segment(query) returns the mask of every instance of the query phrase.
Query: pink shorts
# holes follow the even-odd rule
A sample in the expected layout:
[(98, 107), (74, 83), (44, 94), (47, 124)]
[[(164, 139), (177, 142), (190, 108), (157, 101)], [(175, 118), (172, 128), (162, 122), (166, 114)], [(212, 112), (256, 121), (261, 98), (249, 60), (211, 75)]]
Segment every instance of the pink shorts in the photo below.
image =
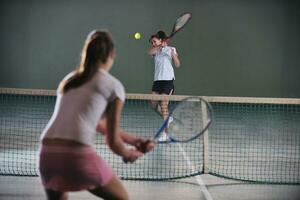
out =
[(98, 156), (93, 148), (89, 146), (72, 147), (68, 146), (50, 146), (42, 145), (40, 152), (39, 169), (42, 182), (45, 188), (54, 190), (59, 191), (70, 191), (89, 190), (106, 184), (110, 181), (114, 174), (111, 167), (105, 160)]

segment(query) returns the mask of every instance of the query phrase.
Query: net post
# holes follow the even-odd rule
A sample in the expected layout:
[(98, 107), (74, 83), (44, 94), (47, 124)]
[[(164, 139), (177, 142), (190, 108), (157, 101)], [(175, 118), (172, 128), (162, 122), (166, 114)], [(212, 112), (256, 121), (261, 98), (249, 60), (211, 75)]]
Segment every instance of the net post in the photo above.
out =
[[(205, 174), (209, 173), (209, 147), (208, 128), (203, 134), (203, 162), (204, 160), (203, 167), (203, 173)], [(207, 122), (208, 121), (207, 114), (208, 110), (207, 112), (206, 103), (202, 101), (201, 102), (202, 114), (202, 118), (203, 122)]]

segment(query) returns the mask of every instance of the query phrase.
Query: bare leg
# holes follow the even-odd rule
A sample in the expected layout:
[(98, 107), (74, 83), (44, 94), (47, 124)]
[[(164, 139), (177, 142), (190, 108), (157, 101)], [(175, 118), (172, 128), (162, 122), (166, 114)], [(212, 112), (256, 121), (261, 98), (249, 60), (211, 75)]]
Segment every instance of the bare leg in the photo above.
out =
[[(162, 101), (160, 103), (161, 111), (161, 115), (164, 121), (165, 120), (167, 119), (169, 115), (169, 111), (168, 107), (169, 105), (169, 101), (167, 100)], [(165, 94), (163, 95), (167, 95), (171, 96), (173, 92), (173, 90), (171, 90), (169, 94)], [(168, 133), (168, 128), (165, 128), (164, 132), (167, 133)]]
[(169, 102), (168, 100), (164, 100), (160, 102), (160, 105), (161, 115), (164, 121), (165, 120), (166, 120), (169, 114), (168, 107)]
[[(168, 110), (169, 101), (167, 100), (161, 100), (163, 101), (158, 102), (160, 101), (151, 101), (151, 107), (161, 116), (163, 120), (166, 120), (169, 114), (169, 108)], [(172, 89), (169, 94), (161, 94), (164, 95), (172, 95), (173, 91)], [(152, 91), (152, 94), (159, 94), (156, 92)], [(167, 128), (163, 131), (166, 133), (168, 132)]]
[(128, 200), (129, 198), (127, 193), (122, 183), (118, 177), (114, 175), (112, 179), (105, 185), (101, 187), (99, 187), (89, 191), (96, 196), (100, 197), (106, 200)]
[[(168, 106), (169, 104), (169, 101), (167, 100), (163, 101), (161, 101), (160, 104), (162, 116), (165, 121), (168, 116), (169, 114)], [(162, 95), (167, 95), (171, 96), (173, 92), (173, 89), (172, 89), (169, 94), (164, 94)]]
[(68, 198), (67, 193), (63, 192), (56, 191), (49, 189), (45, 189), (47, 195), (47, 199), (50, 200), (67, 200)]
[[(153, 108), (155, 112), (157, 112), (162, 118), (162, 115), (160, 106), (159, 101), (151, 100), (150, 101), (151, 107)], [(158, 95), (158, 93), (153, 91), (152, 90), (151, 94), (155, 94)]]

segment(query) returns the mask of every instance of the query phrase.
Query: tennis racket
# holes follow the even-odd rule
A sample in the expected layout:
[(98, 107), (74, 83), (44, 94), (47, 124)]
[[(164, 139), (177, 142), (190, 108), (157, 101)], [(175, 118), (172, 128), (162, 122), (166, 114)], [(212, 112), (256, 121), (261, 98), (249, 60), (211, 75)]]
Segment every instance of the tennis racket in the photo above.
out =
[[(168, 117), (163, 123), (154, 136), (151, 141), (155, 143), (172, 143), (176, 142), (183, 143), (189, 142), (197, 138), (201, 135), (208, 129), (212, 122), (212, 117), (213, 113), (212, 106), (204, 99), (200, 97), (188, 97), (179, 102), (170, 112)], [(160, 140), (160, 138), (164, 132), (167, 132), (167, 139), (164, 141)]]
[(192, 17), (192, 13), (190, 12), (186, 12), (184, 13), (179, 17), (178, 17), (173, 26), (173, 28), (170, 34), (167, 38), (166, 40), (167, 44), (170, 44), (170, 41), (173, 36), (177, 33), (189, 22)]

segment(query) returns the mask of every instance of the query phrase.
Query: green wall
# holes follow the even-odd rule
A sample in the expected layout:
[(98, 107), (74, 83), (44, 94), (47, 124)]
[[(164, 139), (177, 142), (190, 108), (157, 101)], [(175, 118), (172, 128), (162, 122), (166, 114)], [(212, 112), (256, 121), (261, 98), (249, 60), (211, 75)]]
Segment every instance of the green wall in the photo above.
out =
[[(176, 94), (196, 95), (232, 96), (278, 97), (295, 97), (300, 98), (300, 59), (298, 55), (300, 51), (300, 1), (285, 0), (153, 0), (38, 0), (3, 0), (0, 4), (0, 23), (1, 27), (0, 38), (1, 46), (0, 87), (34, 88), (43, 89), (55, 89), (61, 78), (78, 64), (80, 52), (86, 35), (93, 29), (105, 28), (111, 31), (116, 44), (117, 58), (112, 73), (124, 83), (128, 93), (149, 93), (151, 88), (153, 76), (153, 59), (146, 54), (149, 45), (148, 40), (150, 35), (160, 29), (169, 32), (177, 16), (183, 12), (190, 10), (193, 14), (193, 19), (184, 30), (176, 35), (172, 43), (178, 50), (182, 64), (181, 68), (176, 71)], [(139, 40), (135, 40), (133, 34), (137, 31), (141, 32), (143, 37)]]

